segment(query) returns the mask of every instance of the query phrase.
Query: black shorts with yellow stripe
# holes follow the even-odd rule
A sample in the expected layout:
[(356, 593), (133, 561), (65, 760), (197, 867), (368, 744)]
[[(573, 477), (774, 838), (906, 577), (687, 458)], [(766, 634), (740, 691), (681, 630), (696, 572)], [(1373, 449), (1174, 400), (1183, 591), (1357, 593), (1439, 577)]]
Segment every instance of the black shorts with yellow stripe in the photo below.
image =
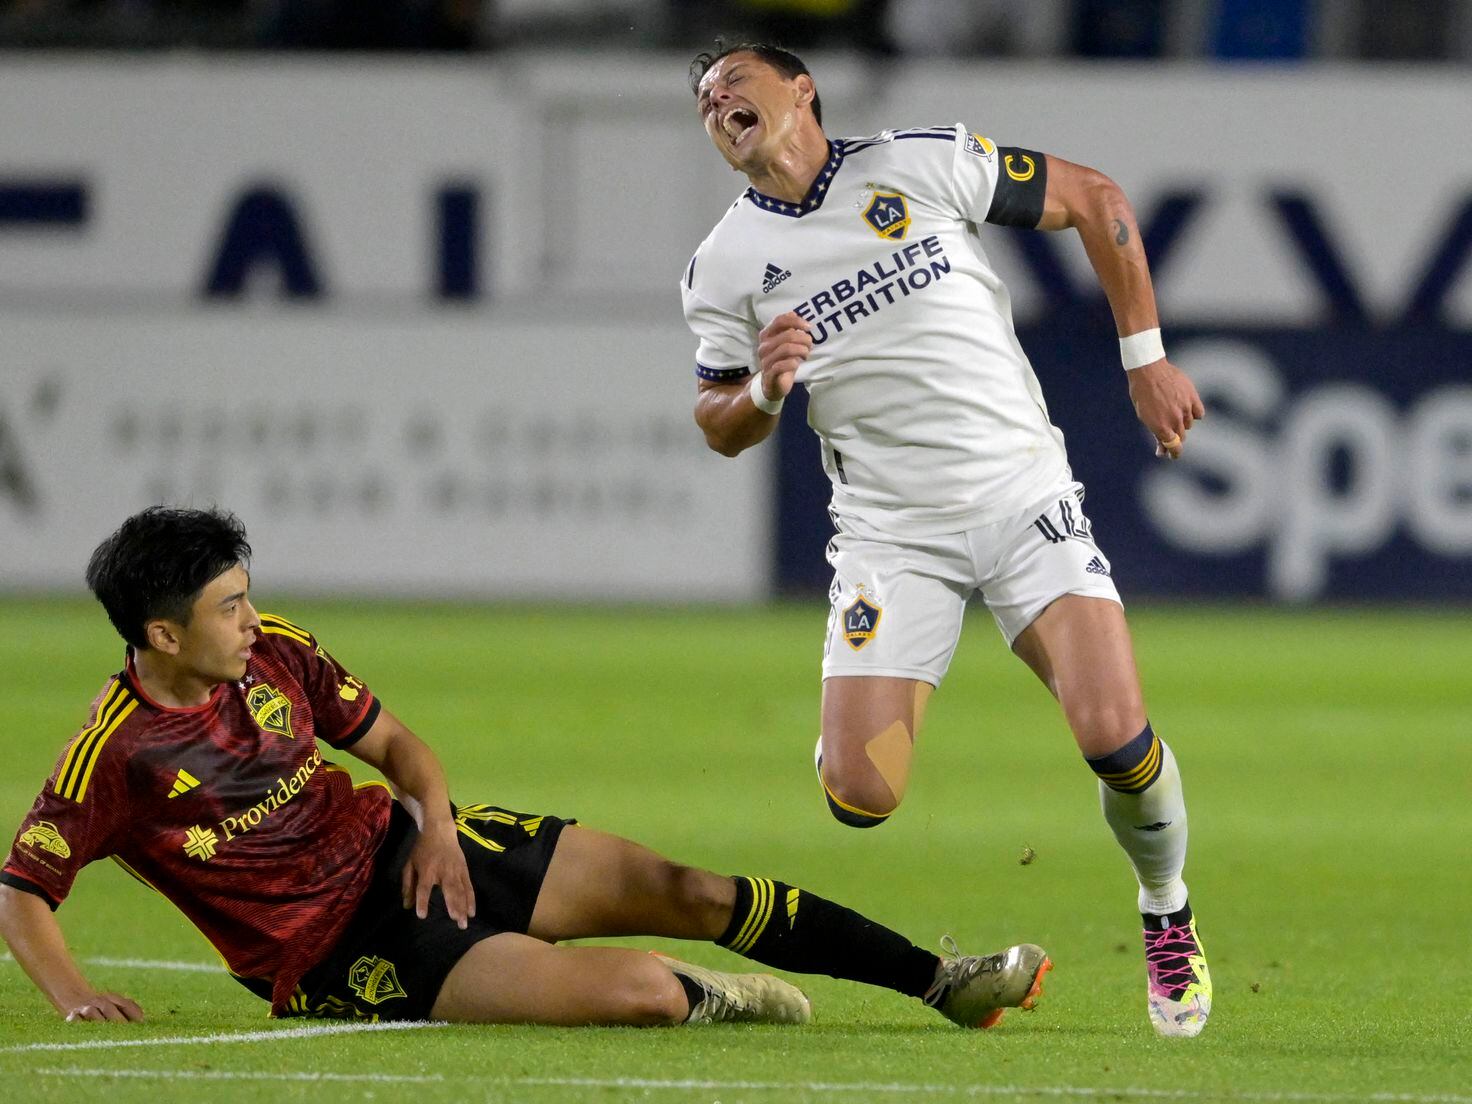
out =
[(401, 878), (406, 861), (419, 833), (412, 817), (395, 801), (388, 831), (378, 850), (371, 884), (341, 940), (325, 959), (304, 975), (285, 1015), (370, 1020), (427, 1020), (445, 979), (459, 959), (477, 942), (501, 932), (525, 933), (560, 834), (572, 820), (516, 812), (489, 805), (456, 806), (456, 823), (475, 895), (476, 914), (463, 931), (448, 914), (439, 886), (433, 890), (426, 920), (402, 905)]

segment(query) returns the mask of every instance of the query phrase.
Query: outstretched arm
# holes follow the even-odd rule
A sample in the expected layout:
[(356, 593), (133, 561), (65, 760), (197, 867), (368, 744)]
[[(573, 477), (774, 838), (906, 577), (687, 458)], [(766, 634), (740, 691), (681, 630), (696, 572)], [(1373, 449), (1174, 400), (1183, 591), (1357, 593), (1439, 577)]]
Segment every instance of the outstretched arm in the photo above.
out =
[(67, 948), (60, 927), (46, 901), (35, 895), (8, 885), (0, 885), (0, 932), (14, 957), (34, 983), (67, 1020), (141, 1021), (145, 1018), (142, 1009), (130, 998), (113, 993), (98, 992), (85, 978)]
[[(1047, 188), (1039, 229), (1056, 230), (1071, 228), (1077, 230), (1114, 315), (1118, 335), (1122, 338), (1158, 329), (1159, 323), (1149, 268), (1132, 207), (1119, 186), (1101, 172), (1048, 155), (1047, 160)], [(1185, 435), (1195, 420), (1204, 417), (1204, 407), (1190, 379), (1163, 356), (1128, 371), (1129, 389), (1138, 417), (1160, 443), (1156, 453), (1175, 459), (1180, 455)]]
[(369, 731), (348, 749), (350, 753), (379, 770), (391, 782), (419, 823), (420, 834), (405, 865), (402, 886), (404, 908), (414, 907), (420, 919), (427, 917), (431, 890), (440, 885), (448, 913), (463, 930), (477, 911), (467, 865), (460, 849), (444, 772), (435, 753), (387, 710), (383, 709)]
[[(695, 408), (695, 420), (705, 435), (708, 447), (731, 458), (766, 439), (776, 427), (781, 405), (794, 386), (796, 372), (811, 351), (812, 343), (808, 323), (793, 311), (778, 316), (760, 332), (758, 344), (759, 372), (748, 380), (726, 384), (702, 380)], [(754, 388), (760, 388), (760, 400), (755, 392)]]

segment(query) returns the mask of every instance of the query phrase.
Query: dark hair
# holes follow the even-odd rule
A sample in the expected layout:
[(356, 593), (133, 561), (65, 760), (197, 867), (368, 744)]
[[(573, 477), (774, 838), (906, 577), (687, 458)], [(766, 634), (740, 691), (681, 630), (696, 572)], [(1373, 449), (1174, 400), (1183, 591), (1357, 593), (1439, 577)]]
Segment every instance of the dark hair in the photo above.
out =
[[(690, 87), (693, 93), (698, 93), (700, 82), (714, 64), (729, 55), (737, 53), (751, 53), (773, 68), (787, 80), (791, 80), (800, 75), (812, 76), (806, 65), (796, 54), (773, 44), (752, 42), (739, 42), (729, 45), (723, 38), (717, 37), (712, 50), (700, 53), (692, 61), (689, 68)], [(816, 122), (821, 126), (822, 122), (821, 102), (815, 89), (811, 105)]]
[(149, 619), (164, 618), (187, 627), (196, 597), (209, 582), (237, 565), (248, 565), (251, 553), (243, 524), (231, 513), (217, 509), (203, 510), (155, 506), (131, 516), (93, 551), (86, 570), (86, 583), (104, 608), (113, 626), (126, 642), (138, 648), (148, 647), (144, 628)]

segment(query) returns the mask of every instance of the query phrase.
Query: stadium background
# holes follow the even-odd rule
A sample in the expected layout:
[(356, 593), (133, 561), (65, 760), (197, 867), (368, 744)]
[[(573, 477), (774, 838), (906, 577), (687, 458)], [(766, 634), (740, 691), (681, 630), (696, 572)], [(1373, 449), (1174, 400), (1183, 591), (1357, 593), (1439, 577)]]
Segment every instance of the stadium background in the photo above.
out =
[[(1108, 315), (1073, 236), (987, 230), (987, 248), (1014, 292), (1017, 319), (1127, 595), (1259, 596), (1277, 600), (1472, 598), (1472, 172), (1466, 152), (1468, 5), (1224, 0), (1216, 4), (786, 3), (752, 3), (748, 4), (481, 4), (473, 50), (14, 52), (0, 71), (0, 282), (5, 340), (0, 396), (0, 556), (2, 589), (75, 589), (82, 555), (123, 511), (157, 499), (228, 503), (248, 520), (272, 582), (298, 591), (509, 598), (744, 601), (824, 589), (825, 486), (799, 404), (784, 418), (780, 445), (730, 462), (707, 453), (691, 424), (693, 344), (681, 322), (675, 283), (702, 237), (741, 188), (695, 125), (683, 71), (701, 30), (728, 22), (808, 41), (834, 134), (961, 120), (991, 138), (1050, 150), (1111, 172), (1133, 198), (1150, 248), (1169, 350), (1196, 377), (1211, 411), (1181, 466), (1157, 467), (1127, 405)], [(8, 28), (92, 12), (94, 35), (110, 14), (161, 45), (280, 39), (312, 15), (319, 35), (367, 33), (363, 11), (446, 19), (436, 5), (150, 3), (10, 4)], [(954, 27), (940, 56), (922, 36), (949, 20), (974, 22), (971, 57)], [(1339, 52), (1442, 54), (1441, 64), (1373, 64)], [(1308, 57), (1227, 61), (1253, 49)]]
[[(414, 1077), (428, 1068), (469, 1069), (522, 1100), (652, 1091), (576, 1077), (703, 1077), (722, 1099), (764, 1099), (763, 1078), (796, 1100), (843, 1076), (866, 1098), (955, 1077), (1066, 1095), (1170, 1096), (1189, 1067), (1223, 1099), (1372, 1099), (1374, 1093), (1466, 1104), (1472, 1029), (1465, 993), (1472, 766), (1472, 158), (1472, 4), (1435, 0), (888, 0), (330, 2), (326, 0), (14, 0), (0, 4), (0, 689), (0, 820), (15, 823), (119, 649), (80, 593), (85, 555), (125, 514), (154, 501), (228, 504), (252, 530), (256, 589), (270, 607), (307, 624), (440, 748), (469, 797), (570, 813), (719, 869), (779, 870), (924, 937), (943, 921), (968, 945), (1026, 932), (1062, 955), (1051, 1012), (1002, 1042), (958, 1043), (912, 1010), (818, 980), (824, 1032), (811, 1041), (500, 1034), (411, 1047), (342, 1041), (259, 1060), (212, 1058), (242, 1081), (322, 1068)], [(848, 833), (829, 822), (807, 774), (815, 713), (827, 493), (797, 397), (775, 444), (730, 462), (706, 451), (691, 420), (693, 343), (680, 318), (675, 280), (739, 187), (695, 124), (684, 66), (720, 27), (784, 38), (811, 62), (833, 135), (950, 121), (1103, 168), (1133, 198), (1152, 256), (1167, 346), (1211, 407), (1180, 465), (1158, 465), (1130, 411), (1108, 317), (1073, 236), (984, 232), (1133, 617), (1154, 718), (1191, 768), (1194, 888), (1207, 899), (1223, 1017), (1190, 1061), (1151, 1048), (1139, 1002), (1122, 874), (1051, 705), (974, 614), (901, 814), (879, 834)], [(85, 877), (62, 920), (78, 953), (201, 961), (209, 953), (173, 912), (107, 868)], [(215, 1032), (256, 1025), (259, 1008), (217, 978), (113, 968), (106, 983), (171, 1011), (149, 1031)], [(0, 964), (0, 1043), (70, 1039), (11, 965)], [(28, 1079), (28, 1058), (0, 1055), (32, 1100), (74, 1099), (78, 1072)], [(192, 1061), (173, 1052), (111, 1089), (144, 1098)], [(1402, 974), (1426, 975), (1433, 999), (1407, 1007)], [(107, 1053), (89, 1065), (119, 1079), (123, 1057)], [(989, 778), (1026, 780), (975, 800)], [(980, 886), (987, 908), (954, 919)]]

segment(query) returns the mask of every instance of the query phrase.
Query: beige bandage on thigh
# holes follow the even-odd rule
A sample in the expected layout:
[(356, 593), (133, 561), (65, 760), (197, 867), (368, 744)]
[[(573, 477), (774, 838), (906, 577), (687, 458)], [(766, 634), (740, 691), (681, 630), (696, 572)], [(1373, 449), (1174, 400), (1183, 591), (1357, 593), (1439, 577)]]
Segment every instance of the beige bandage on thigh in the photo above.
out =
[(867, 756), (891, 792), (897, 804), (902, 799), (906, 789), (912, 756), (914, 740), (923, 722), (924, 711), (933, 688), (930, 684), (916, 681), (914, 688), (911, 713), (912, 725), (907, 726), (903, 720), (896, 720), (866, 743), (865, 750)]

